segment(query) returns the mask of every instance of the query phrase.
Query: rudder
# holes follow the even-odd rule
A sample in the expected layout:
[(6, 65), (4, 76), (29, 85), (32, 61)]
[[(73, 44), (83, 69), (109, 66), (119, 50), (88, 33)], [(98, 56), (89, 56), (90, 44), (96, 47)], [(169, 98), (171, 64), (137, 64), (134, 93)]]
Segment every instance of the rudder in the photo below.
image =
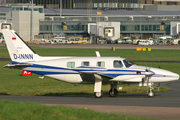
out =
[(30, 48), (18, 34), (13, 30), (2, 30), (3, 35), (7, 46), (10, 57), (12, 61), (16, 62), (20, 62), (33, 61), (38, 60), (36, 59), (40, 57)]

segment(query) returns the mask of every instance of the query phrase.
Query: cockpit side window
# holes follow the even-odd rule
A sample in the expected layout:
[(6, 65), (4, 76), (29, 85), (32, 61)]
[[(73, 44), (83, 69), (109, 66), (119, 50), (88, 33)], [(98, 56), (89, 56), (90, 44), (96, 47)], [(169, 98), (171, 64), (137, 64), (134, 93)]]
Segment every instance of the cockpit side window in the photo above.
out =
[(119, 60), (114, 60), (113, 66), (115, 67), (113, 68), (122, 68), (123, 66), (122, 62)]
[(135, 64), (131, 62), (126, 59), (122, 61), (124, 62), (124, 63), (127, 68), (132, 66), (133, 65)]

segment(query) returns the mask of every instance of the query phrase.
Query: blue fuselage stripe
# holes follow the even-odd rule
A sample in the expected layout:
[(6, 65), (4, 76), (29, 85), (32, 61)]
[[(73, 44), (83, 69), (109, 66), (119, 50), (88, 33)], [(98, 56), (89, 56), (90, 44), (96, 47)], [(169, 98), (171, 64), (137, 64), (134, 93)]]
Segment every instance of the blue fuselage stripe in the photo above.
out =
[(78, 74), (80, 73), (67, 72), (57, 72), (43, 71), (37, 71), (29, 70), (29, 72), (30, 72), (42, 75), (47, 75), (60, 74)]

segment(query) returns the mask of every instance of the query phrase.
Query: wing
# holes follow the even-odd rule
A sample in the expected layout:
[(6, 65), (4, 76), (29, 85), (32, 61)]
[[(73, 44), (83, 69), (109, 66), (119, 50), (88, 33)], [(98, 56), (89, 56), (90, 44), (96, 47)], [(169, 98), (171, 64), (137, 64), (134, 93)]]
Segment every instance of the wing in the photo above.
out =
[(93, 67), (85, 66), (81, 66), (73, 69), (72, 70), (79, 72), (81, 75), (86, 76), (91, 76), (92, 77), (93, 76), (97, 78), (97, 79), (104, 78), (109, 79), (113, 79), (113, 77), (108, 75), (100, 74), (106, 71), (108, 70), (106, 68), (98, 67)]

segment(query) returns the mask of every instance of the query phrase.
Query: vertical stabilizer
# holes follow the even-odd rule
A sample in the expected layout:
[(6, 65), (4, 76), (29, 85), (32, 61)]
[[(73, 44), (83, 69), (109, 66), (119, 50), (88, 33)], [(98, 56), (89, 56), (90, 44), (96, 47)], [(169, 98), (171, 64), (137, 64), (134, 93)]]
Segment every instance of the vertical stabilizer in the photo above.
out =
[(7, 46), (10, 57), (12, 61), (16, 62), (20, 62), (35, 61), (41, 58), (27, 45), (17, 33), (13, 30), (2, 30), (3, 35)]

